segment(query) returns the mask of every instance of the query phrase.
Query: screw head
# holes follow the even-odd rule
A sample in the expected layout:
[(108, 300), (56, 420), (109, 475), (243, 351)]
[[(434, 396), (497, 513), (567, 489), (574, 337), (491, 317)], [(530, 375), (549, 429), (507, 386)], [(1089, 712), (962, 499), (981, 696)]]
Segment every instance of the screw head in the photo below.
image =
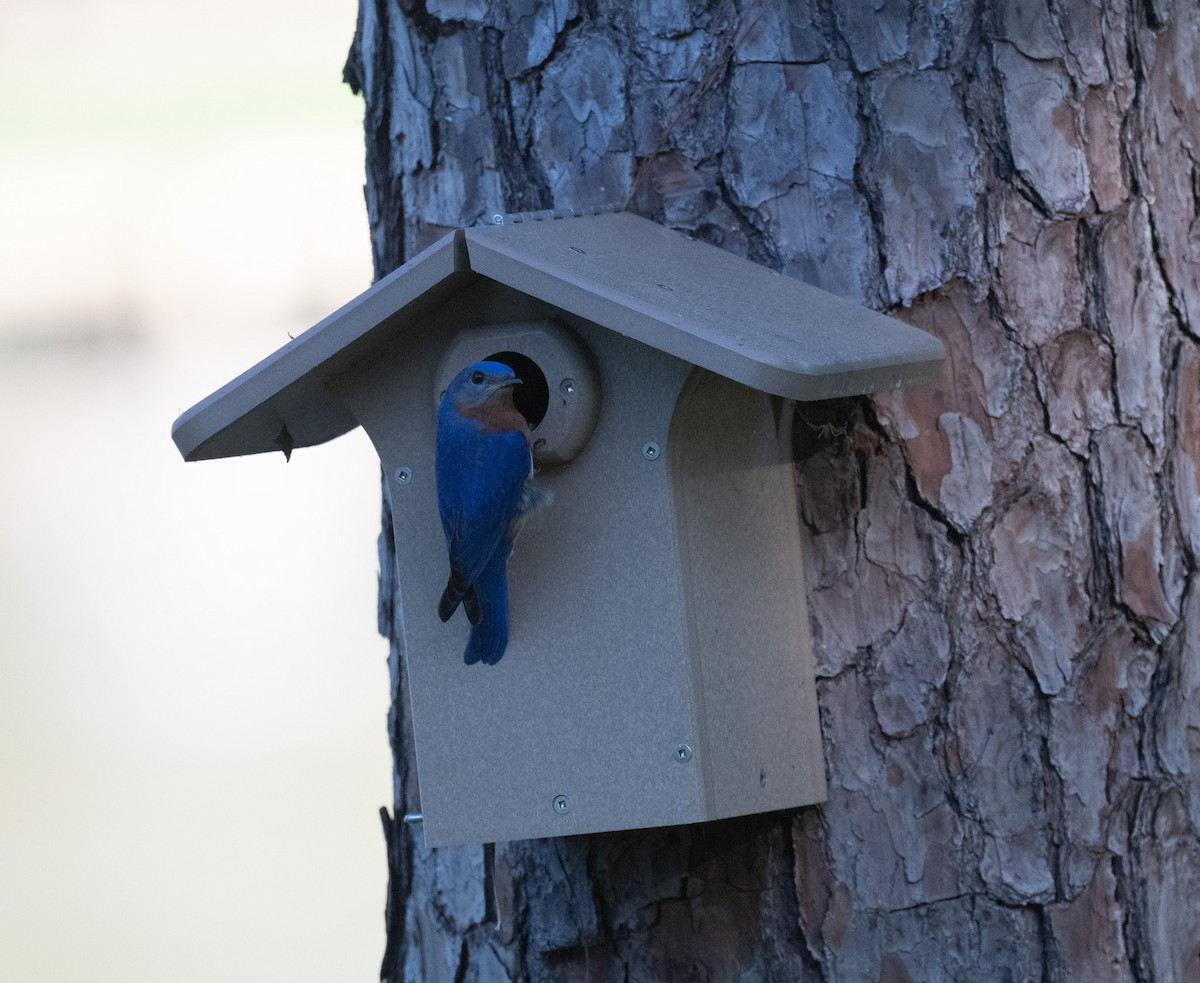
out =
[(401, 485), (406, 485), (411, 482), (413, 474), (411, 468), (407, 467), (402, 467), (395, 470), (394, 475), (396, 482)]
[(690, 761), (693, 756), (693, 752), (691, 746), (685, 743), (679, 743), (674, 749), (673, 755), (677, 763), (684, 764)]
[(644, 458), (650, 461), (657, 460), (662, 452), (659, 444), (653, 441), (647, 441), (642, 448), (642, 454)]
[(564, 794), (559, 794), (552, 800), (552, 805), (554, 812), (560, 815), (565, 815), (570, 811), (571, 805), (570, 797)]

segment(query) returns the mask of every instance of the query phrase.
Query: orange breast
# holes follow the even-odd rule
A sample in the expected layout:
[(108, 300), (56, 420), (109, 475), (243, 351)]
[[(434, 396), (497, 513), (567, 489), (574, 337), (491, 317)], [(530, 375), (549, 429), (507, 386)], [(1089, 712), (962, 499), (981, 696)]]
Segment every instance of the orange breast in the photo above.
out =
[(464, 417), (478, 420), (484, 432), (488, 433), (507, 432), (521, 432), (526, 436), (527, 442), (531, 439), (527, 421), (512, 405), (504, 405), (493, 400), (479, 406), (458, 407), (458, 412)]

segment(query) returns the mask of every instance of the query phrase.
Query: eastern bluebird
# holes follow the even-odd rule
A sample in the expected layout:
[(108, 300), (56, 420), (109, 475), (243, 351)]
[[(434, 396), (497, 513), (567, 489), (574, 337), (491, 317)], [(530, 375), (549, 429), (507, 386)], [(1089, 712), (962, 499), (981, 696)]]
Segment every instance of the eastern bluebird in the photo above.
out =
[(492, 666), (503, 657), (508, 639), (507, 559), (527, 513), (546, 502), (550, 494), (533, 483), (530, 432), (527, 422), (513, 404), (512, 391), (521, 381), (506, 364), (482, 360), (463, 369), (449, 385), (439, 404), (435, 467), (438, 505), (449, 554), (450, 576), (437, 608), (440, 619), (445, 623), (461, 602), (472, 627), (463, 660), (469, 665), (479, 661)]

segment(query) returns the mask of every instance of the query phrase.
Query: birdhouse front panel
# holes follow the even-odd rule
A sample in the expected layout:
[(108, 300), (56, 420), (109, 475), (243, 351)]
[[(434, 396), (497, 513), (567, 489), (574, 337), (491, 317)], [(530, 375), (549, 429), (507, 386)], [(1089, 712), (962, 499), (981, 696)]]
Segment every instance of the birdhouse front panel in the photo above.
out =
[[(436, 612), (448, 569), (435, 492), (432, 394), (442, 357), (472, 320), (486, 321), (505, 309), (503, 290), (487, 285), (488, 302), (471, 312), (456, 304), (431, 316), (399, 344), (342, 376), (335, 385), (377, 444), (391, 496), (422, 813), (427, 844), (511, 839), (692, 822), (706, 818), (702, 777), (704, 746), (699, 737), (666, 450), (676, 399), (692, 366), (609, 331), (576, 320), (576, 328), (594, 358), (603, 393), (593, 436), (570, 464), (541, 469), (538, 480), (555, 495), (553, 504), (527, 520), (509, 562), (510, 638), (506, 654), (495, 667), (463, 664), (468, 623), (462, 612), (443, 625)], [(530, 315), (528, 299), (508, 298)]]

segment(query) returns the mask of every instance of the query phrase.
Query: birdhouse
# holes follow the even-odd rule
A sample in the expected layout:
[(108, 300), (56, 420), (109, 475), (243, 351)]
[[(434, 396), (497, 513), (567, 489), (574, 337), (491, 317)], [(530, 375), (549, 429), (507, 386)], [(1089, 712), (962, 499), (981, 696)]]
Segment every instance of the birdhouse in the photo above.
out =
[[(788, 422), (778, 404), (886, 390), (931, 379), (943, 358), (940, 341), (914, 328), (627, 213), (564, 217), (546, 213), (453, 232), (177, 419), (172, 436), (187, 461), (308, 447), (363, 425), (379, 454), (391, 499), (423, 828), (428, 846), (690, 823), (817, 803), (826, 795)], [(437, 400), (454, 373), (481, 358), (504, 362), (523, 380), (515, 402), (531, 426), (537, 480), (553, 492), (554, 503), (528, 520), (509, 561), (510, 638), (505, 657), (495, 666), (463, 664), (468, 621), (463, 612), (442, 624), (436, 609), (449, 570), (434, 481)]]

